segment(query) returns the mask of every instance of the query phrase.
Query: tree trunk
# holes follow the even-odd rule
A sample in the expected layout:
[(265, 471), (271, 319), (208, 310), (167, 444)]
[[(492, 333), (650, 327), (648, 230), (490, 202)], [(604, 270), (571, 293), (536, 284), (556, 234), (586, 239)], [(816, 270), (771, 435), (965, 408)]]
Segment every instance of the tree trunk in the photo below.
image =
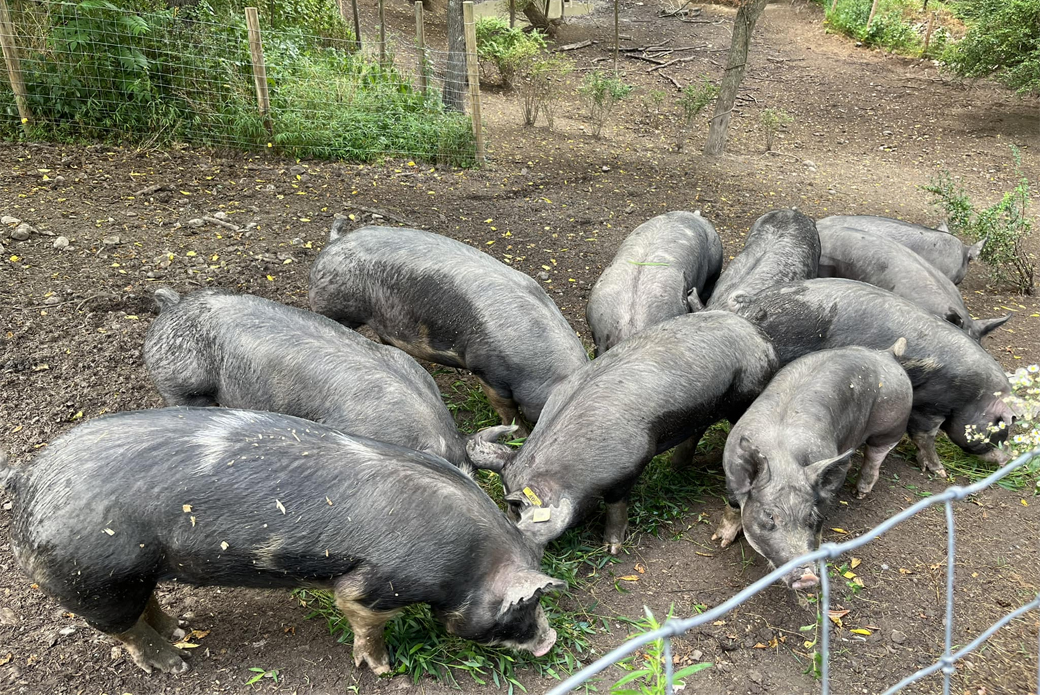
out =
[(705, 155), (716, 156), (723, 154), (728, 136), (731, 114), (744, 74), (754, 27), (768, 0), (743, 0), (736, 14), (726, 70), (721, 84), (714, 115), (711, 121), (708, 137), (703, 151)]
[(533, 27), (541, 30), (551, 37), (555, 37), (556, 27), (560, 22), (560, 20), (549, 20), (540, 4), (540, 0), (530, 0), (523, 6), (523, 12), (529, 23)]
[(448, 0), (447, 19), (448, 54), (443, 91), (443, 103), (446, 108), (460, 112), (464, 112), (464, 99), (467, 87), (467, 72), (462, 0)]

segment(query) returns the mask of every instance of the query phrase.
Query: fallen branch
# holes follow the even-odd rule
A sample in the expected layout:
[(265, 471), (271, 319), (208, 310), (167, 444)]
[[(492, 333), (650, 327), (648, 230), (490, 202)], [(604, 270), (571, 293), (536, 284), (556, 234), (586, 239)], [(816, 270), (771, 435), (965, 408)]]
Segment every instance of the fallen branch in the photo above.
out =
[(662, 64), (647, 69), (646, 72), (649, 73), (674, 64), (688, 62), (696, 59), (696, 56), (692, 56), (690, 57), (673, 59)]
[(664, 75), (663, 73), (659, 73), (664, 77), (670, 81), (675, 87), (678, 91), (682, 92), (682, 88), (676, 79), (668, 75)]
[(206, 222), (212, 224), (237, 232), (241, 231), (241, 229), (238, 225), (210, 216), (203, 216), (201, 219)]
[(408, 221), (400, 217), (382, 210), (354, 204), (346, 203), (342, 207), (356, 210), (374, 215), (378, 215), (382, 217), (405, 225), (409, 224)]
[(572, 51), (591, 46), (598, 42), (591, 40), (586, 40), (579, 42), (565, 45), (558, 48), (557, 51)]
[[(689, 11), (685, 11), (685, 9), (693, 0), (687, 0), (680, 7), (673, 11), (667, 12), (659, 11), (658, 16), (660, 18), (666, 18), (675, 16), (681, 14), (688, 14)], [(700, 9), (695, 9), (694, 11), (695, 15), (700, 13)]]
[(641, 60), (659, 65), (663, 65), (665, 61), (655, 59), (644, 56), (631, 54), (625, 54), (625, 57)]
[(135, 197), (152, 194), (161, 191), (166, 191), (173, 190), (173, 187), (167, 184), (156, 184), (144, 188), (134, 193)]

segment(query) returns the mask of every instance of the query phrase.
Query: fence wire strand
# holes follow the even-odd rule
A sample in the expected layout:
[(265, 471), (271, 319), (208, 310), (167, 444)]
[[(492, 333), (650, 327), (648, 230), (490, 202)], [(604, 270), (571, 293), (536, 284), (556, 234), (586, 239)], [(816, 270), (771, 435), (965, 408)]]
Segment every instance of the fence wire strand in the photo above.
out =
[[(951, 486), (941, 493), (923, 499), (886, 520), (861, 536), (841, 543), (824, 543), (816, 551), (794, 559), (772, 571), (714, 608), (687, 619), (671, 619), (658, 629), (632, 638), (548, 691), (547, 695), (564, 695), (586, 683), (604, 670), (630, 656), (642, 647), (658, 640), (664, 640), (666, 654), (671, 654), (671, 639), (694, 628), (717, 620), (758, 594), (796, 568), (819, 562), (821, 566), (820, 581), (821, 606), (820, 619), (820, 664), (821, 692), (826, 695), (830, 693), (830, 627), (829, 623), (830, 585), (828, 571), (829, 562), (874, 540), (924, 510), (944, 503), (947, 528), (947, 577), (946, 618), (943, 655), (932, 664), (906, 677), (887, 690), (883, 695), (892, 695), (938, 671), (943, 671), (943, 692), (949, 694), (956, 662), (975, 650), (1000, 629), (1032, 610), (1040, 608), (1040, 596), (1003, 616), (961, 649), (953, 652), (954, 584), (955, 554), (956, 543), (952, 502), (962, 500), (990, 487), (1040, 454), (1040, 448), (1022, 455), (982, 480), (967, 486)], [(672, 693), (671, 658), (666, 665), (667, 692)], [(1037, 691), (1040, 695), (1040, 635), (1038, 635), (1038, 676)]]

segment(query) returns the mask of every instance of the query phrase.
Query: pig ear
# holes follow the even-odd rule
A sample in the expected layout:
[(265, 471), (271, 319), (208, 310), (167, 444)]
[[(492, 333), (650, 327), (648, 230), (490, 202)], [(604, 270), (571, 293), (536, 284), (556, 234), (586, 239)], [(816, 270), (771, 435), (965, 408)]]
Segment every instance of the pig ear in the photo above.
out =
[(855, 450), (851, 449), (835, 457), (815, 462), (811, 464), (804, 469), (805, 474), (814, 490), (837, 490), (844, 481), (851, 464), (851, 457)]
[(989, 234), (977, 242), (969, 247), (967, 257), (969, 262), (978, 258), (985, 247), (989, 239)]
[(498, 472), (515, 457), (517, 450), (497, 442), (500, 437), (511, 434), (518, 429), (517, 425), (489, 427), (466, 438), (466, 452), (471, 461), (476, 468), (490, 470)]
[[(523, 535), (532, 545), (541, 550), (552, 540), (563, 534), (569, 527), (574, 515), (574, 509), (569, 498), (561, 498), (557, 504), (537, 507), (529, 503), (525, 506), (521, 507), (519, 511), (520, 518), (516, 525)], [(543, 517), (548, 511), (548, 518)]]
[(1008, 314), (1008, 315), (991, 319), (976, 321), (976, 326), (979, 332), (980, 338), (985, 336), (1008, 321), (1009, 321), (1013, 314)]
[(687, 302), (690, 312), (695, 313), (701, 311), (704, 307), (703, 303), (700, 301), (696, 287), (689, 292), (687, 296)]
[(545, 593), (553, 591), (560, 591), (567, 588), (566, 582), (551, 577), (535, 570), (524, 570), (513, 574), (511, 582), (506, 588), (500, 607), (499, 615), (504, 614), (515, 607), (536, 601)]
[(725, 466), (725, 473), (727, 486), (734, 500), (741, 505), (746, 501), (755, 480), (768, 467), (768, 461), (766, 457), (745, 435), (741, 435), (737, 445), (743, 455), (735, 457), (731, 464)]
[(887, 350), (890, 352), (897, 358), (902, 357), (905, 352), (907, 345), (907, 341), (905, 337), (901, 337)]
[(939, 225), (936, 229), (939, 231), (946, 233), (950, 233), (948, 225), (948, 221), (944, 220)]

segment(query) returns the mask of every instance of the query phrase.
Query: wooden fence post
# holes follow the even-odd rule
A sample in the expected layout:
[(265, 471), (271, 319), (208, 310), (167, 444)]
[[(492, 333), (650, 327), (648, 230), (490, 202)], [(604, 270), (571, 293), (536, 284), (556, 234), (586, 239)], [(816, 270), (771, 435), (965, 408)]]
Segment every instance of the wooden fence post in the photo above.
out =
[(379, 28), (379, 36), (380, 40), (379, 51), (379, 62), (381, 66), (385, 65), (386, 53), (386, 38), (385, 29), (384, 6), (384, 0), (378, 0)]
[(466, 57), (471, 107), (471, 118), (476, 141), (476, 158), (478, 165), (485, 161), (484, 143), (482, 127), (478, 58), (477, 54), (474, 9), (474, 1), (466, 0), (463, 4), (464, 30), (466, 49)]
[(874, 17), (878, 8), (879, 0), (873, 0), (870, 14), (865, 28), (869, 30), (872, 23)]
[(830, 10), (833, 13), (835, 11), (838, 1), (839, 0), (833, 0)]
[(509, 0), (509, 28), (512, 29), (515, 27), (516, 9), (516, 0)]
[(16, 48), (14, 27), (11, 21), (8, 6), (6, 0), (0, 0), (0, 42), (18, 111), (25, 133), (29, 135), (29, 126), (31, 119), (31, 112), (28, 106), (27, 95), (23, 80), (20, 63), (20, 59)]
[(936, 18), (937, 12), (932, 12), (929, 16), (926, 32), (924, 40), (924, 45), (922, 51), (922, 55), (926, 54), (929, 48), (933, 30), (933, 23)]
[(358, 5), (358, 0), (351, 0), (354, 26), (356, 47), (358, 52), (361, 52), (362, 48), (362, 41)]
[(419, 90), (424, 94), (427, 89), (427, 59), (424, 32), (424, 12), (421, 0), (416, 0), (415, 5), (416, 37), (416, 41), (418, 53), (418, 69), (419, 73), (418, 78)]
[(270, 104), (265, 64), (257, 8), (248, 6), (245, 10), (247, 23), (249, 47), (251, 56), (252, 68), (257, 95), (259, 111), (269, 134), (273, 134), (273, 126), (270, 113)]

